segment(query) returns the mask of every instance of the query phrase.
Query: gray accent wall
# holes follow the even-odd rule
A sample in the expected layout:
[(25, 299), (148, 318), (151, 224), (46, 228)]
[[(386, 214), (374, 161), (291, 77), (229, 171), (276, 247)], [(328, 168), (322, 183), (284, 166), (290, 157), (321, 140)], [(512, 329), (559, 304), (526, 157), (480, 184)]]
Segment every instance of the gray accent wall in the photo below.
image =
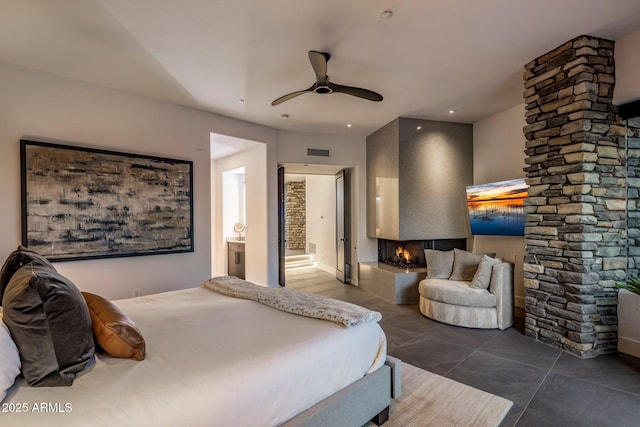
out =
[(465, 187), (473, 183), (473, 130), (471, 124), (432, 121), (406, 118), (396, 119), (367, 137), (367, 154), (368, 236), (396, 240), (418, 240), (464, 238), (470, 236), (469, 229)]
[(395, 119), (366, 138), (367, 148), (366, 152), (367, 166), (367, 237), (374, 237), (385, 238), (399, 240), (399, 229), (398, 225), (399, 219), (399, 201), (398, 197), (399, 183), (399, 119)]

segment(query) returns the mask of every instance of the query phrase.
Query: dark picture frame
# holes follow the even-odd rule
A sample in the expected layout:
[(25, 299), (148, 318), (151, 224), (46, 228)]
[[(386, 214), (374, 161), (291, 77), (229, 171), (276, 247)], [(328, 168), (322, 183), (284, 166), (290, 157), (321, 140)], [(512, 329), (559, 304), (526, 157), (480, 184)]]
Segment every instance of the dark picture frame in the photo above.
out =
[(22, 245), (40, 253), (51, 261), (65, 261), (177, 253), (194, 251), (193, 226), (193, 162), (189, 161), (35, 141), (20, 140), (22, 216)]

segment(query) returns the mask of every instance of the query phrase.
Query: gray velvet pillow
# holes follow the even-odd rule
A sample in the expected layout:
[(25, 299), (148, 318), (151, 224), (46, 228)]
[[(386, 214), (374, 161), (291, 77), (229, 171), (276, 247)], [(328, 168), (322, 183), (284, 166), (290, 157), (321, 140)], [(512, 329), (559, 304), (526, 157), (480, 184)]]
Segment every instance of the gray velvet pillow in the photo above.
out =
[(0, 305), (2, 305), (2, 299), (5, 289), (14, 273), (22, 266), (31, 263), (48, 267), (55, 271), (54, 266), (43, 256), (20, 245), (17, 249), (10, 254), (6, 260), (0, 271)]
[(484, 255), (482, 254), (477, 254), (458, 249), (454, 249), (454, 259), (452, 272), (449, 278), (451, 280), (468, 281), (472, 280), (479, 265)]
[(490, 285), (490, 280), (493, 266), (498, 264), (502, 262), (502, 259), (494, 258), (484, 255), (476, 271), (471, 283), (470, 287), (480, 289), (488, 289)]
[(9, 329), (19, 351), (22, 365), (22, 372), (26, 381), (32, 386), (64, 386), (71, 385), (76, 375), (80, 372), (93, 360), (94, 348), (91, 320), (85, 300), (76, 286), (70, 281), (55, 271), (47, 267), (29, 264), (17, 270), (7, 285), (3, 299), (3, 319)]
[(454, 261), (454, 251), (444, 251), (428, 249), (424, 250), (427, 269), (427, 278), (436, 279), (448, 279), (451, 274)]

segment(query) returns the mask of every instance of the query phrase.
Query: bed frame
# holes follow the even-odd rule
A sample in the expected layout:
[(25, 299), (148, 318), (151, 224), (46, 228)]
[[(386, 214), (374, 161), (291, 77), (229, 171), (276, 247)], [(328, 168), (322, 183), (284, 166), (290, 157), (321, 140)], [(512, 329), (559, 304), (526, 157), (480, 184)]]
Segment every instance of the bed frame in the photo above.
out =
[(379, 369), (347, 387), (337, 392), (286, 422), (282, 427), (315, 427), (330, 426), (361, 427), (369, 421), (373, 422), (377, 425), (382, 425), (389, 418), (389, 407), (392, 399), (400, 398), (401, 388), (401, 361), (388, 355), (385, 364)]

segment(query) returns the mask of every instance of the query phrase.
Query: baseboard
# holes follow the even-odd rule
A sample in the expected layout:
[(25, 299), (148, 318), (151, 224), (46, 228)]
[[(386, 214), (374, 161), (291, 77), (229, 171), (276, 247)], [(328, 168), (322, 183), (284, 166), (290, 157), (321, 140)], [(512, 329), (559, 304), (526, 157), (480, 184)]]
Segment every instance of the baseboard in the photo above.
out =
[(334, 276), (336, 275), (336, 269), (320, 263), (316, 261), (316, 266), (317, 268), (326, 272)]
[(514, 304), (516, 307), (525, 308), (525, 299), (524, 297), (516, 296), (514, 298)]
[(627, 354), (637, 357), (640, 357), (640, 342), (629, 338), (618, 336), (618, 351)]

